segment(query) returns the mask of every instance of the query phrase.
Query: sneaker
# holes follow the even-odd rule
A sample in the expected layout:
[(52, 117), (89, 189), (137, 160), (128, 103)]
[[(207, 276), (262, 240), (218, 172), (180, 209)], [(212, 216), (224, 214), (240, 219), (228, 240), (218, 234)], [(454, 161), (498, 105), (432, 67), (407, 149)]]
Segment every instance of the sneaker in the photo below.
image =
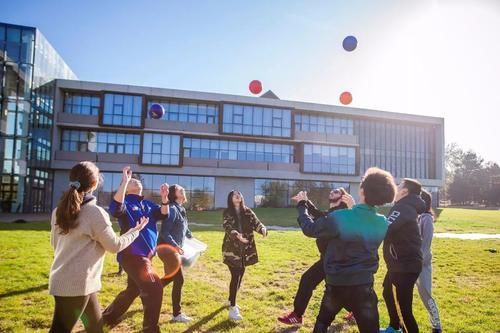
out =
[(302, 316), (299, 316), (297, 315), (293, 312), (292, 312), (287, 315), (281, 316), (283, 317), (278, 317), (278, 321), (284, 324), (291, 325), (298, 325), (302, 324), (303, 321)]
[(243, 319), (243, 318), (240, 313), (240, 309), (237, 305), (235, 306), (230, 306), (229, 309), (229, 319), (235, 321), (239, 321)]
[(355, 319), (353, 313), (354, 312), (348, 312), (344, 317), (343, 319), (346, 321), (355, 321)]
[(401, 333), (403, 332), (399, 329), (397, 330), (393, 328), (390, 326), (385, 329), (380, 329), (379, 333)]
[(180, 313), (180, 314), (172, 318), (172, 321), (175, 322), (185, 323), (193, 321), (192, 320), (192, 318), (183, 313)]

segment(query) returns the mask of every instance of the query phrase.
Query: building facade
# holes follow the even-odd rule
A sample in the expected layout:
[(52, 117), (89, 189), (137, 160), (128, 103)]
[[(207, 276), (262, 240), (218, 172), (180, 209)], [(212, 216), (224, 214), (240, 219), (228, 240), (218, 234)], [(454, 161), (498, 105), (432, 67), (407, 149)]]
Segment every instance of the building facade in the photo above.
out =
[(1, 172), (0, 211), (4, 212), (45, 211), (52, 205), (53, 172), (50, 168), (51, 141), (53, 124), (53, 85), (47, 83), (56, 78), (76, 79), (75, 75), (39, 30), (31, 27), (0, 23), (0, 168)]
[[(357, 198), (360, 178), (367, 168), (375, 166), (390, 170), (396, 178), (410, 177), (418, 179), (435, 194), (443, 183), (444, 121), (439, 118), (266, 98), (67, 80), (56, 80), (51, 83), (54, 94), (54, 122), (51, 140), (50, 167), (54, 181), (52, 204), (47, 210), (55, 205), (60, 195), (68, 187), (68, 170), (79, 160), (96, 161), (104, 175), (104, 183), (98, 194), (98, 201), (107, 207), (121, 179), (121, 168), (128, 164), (143, 182), (146, 196), (155, 199), (159, 196), (159, 185), (164, 182), (180, 184), (187, 189), (190, 209), (212, 209), (226, 206), (228, 192), (234, 189), (241, 190), (249, 207), (261, 206), (284, 207), (291, 205), (290, 198), (298, 190), (307, 190), (315, 201), (326, 205), (328, 193), (332, 187), (344, 186)], [(151, 119), (147, 112), (152, 103), (161, 103), (166, 111), (161, 119)]]

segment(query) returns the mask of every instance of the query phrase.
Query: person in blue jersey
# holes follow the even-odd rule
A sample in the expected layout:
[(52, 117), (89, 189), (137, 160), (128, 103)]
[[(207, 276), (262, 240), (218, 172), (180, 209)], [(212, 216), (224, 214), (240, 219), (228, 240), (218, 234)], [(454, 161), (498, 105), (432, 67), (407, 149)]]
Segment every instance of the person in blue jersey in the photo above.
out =
[(152, 258), (155, 254), (157, 241), (157, 221), (164, 219), (168, 216), (168, 184), (160, 185), (161, 204), (159, 205), (144, 199), (142, 192), (143, 188), (140, 180), (132, 178), (132, 170), (127, 165), (123, 170), (121, 183), (109, 206), (110, 214), (119, 220), (121, 233), (125, 232), (136, 224), (143, 217), (148, 217), (149, 221), (145, 228), (141, 230), (139, 237), (129, 246), (118, 254), (117, 258), (121, 266), (127, 274), (127, 286), (103, 312), (103, 319), (105, 324), (110, 327), (114, 326), (136, 298), (140, 295), (144, 312), (143, 323), (143, 332), (160, 332), (158, 324), (162, 301), (163, 286), (159, 276), (153, 271)]
[(388, 226), (387, 220), (383, 215), (377, 214), (375, 206), (383, 205), (394, 200), (396, 189), (392, 175), (388, 172), (377, 168), (371, 168), (366, 171), (359, 188), (360, 204), (354, 205), (351, 209), (337, 210), (315, 220), (309, 213), (307, 206), (307, 192), (301, 192), (293, 198), (298, 202), (298, 221), (303, 233), (307, 236), (315, 238), (329, 238), (328, 245), (324, 255), (324, 271), (326, 275), (326, 287), (314, 328), (314, 332), (327, 332), (330, 325), (340, 310), (346, 308), (353, 312), (360, 333), (371, 333), (379, 331), (379, 315), (377, 307), (378, 299), (373, 287), (374, 276), (379, 266), (378, 250), (385, 236)]

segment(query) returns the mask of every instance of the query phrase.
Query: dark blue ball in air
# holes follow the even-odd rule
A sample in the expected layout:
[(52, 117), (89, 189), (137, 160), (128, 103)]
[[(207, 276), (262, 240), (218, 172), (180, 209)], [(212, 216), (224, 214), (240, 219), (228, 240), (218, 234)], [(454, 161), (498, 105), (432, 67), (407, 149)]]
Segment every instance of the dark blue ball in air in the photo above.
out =
[(349, 52), (353, 51), (357, 46), (357, 39), (353, 36), (348, 36), (346, 37), (345, 37), (342, 44), (344, 49)]
[(162, 105), (157, 103), (152, 103), (149, 110), (149, 116), (154, 119), (158, 119), (162, 118), (165, 113), (165, 111)]

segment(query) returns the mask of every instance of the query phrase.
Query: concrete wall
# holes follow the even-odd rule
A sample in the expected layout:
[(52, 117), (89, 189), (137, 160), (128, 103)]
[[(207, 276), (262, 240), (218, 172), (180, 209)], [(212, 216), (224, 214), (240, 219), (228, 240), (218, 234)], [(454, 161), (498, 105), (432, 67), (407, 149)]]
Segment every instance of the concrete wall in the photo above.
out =
[(245, 200), (245, 204), (249, 207), (254, 208), (254, 203), (255, 187), (253, 179), (249, 179), (228, 177), (216, 177), (215, 182), (215, 207), (218, 208), (227, 207), (227, 197), (228, 193), (232, 190), (238, 190), (242, 193)]

